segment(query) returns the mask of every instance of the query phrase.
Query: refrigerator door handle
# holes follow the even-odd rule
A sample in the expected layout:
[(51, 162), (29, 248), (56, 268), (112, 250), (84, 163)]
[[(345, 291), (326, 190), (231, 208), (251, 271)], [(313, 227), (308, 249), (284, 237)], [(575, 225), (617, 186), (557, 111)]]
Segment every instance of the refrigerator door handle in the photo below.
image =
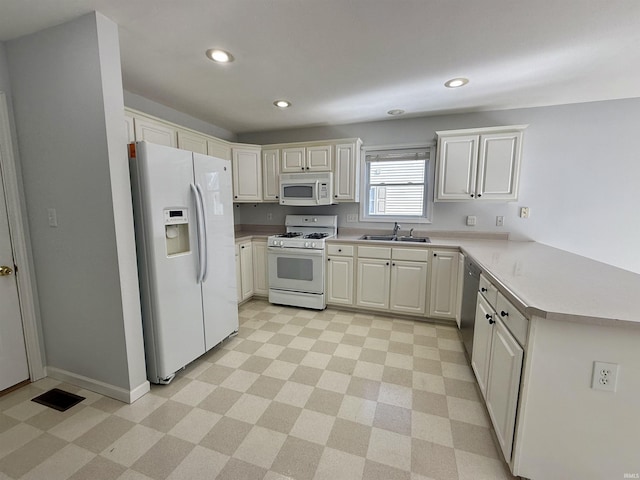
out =
[(196, 213), (197, 234), (198, 254), (199, 256), (198, 261), (199, 265), (198, 266), (197, 282), (198, 284), (202, 283), (204, 273), (203, 230), (202, 221), (202, 217), (203, 213), (201, 209), (202, 207), (200, 201), (199, 193), (195, 184), (190, 185), (194, 198)]
[(203, 258), (203, 271), (201, 281), (203, 283), (205, 282), (208, 276), (208, 244), (207, 239), (208, 229), (207, 218), (206, 205), (204, 199), (204, 194), (202, 188), (200, 184), (196, 184), (196, 188), (199, 196), (201, 207), (202, 216), (203, 246), (201, 250), (201, 258)]

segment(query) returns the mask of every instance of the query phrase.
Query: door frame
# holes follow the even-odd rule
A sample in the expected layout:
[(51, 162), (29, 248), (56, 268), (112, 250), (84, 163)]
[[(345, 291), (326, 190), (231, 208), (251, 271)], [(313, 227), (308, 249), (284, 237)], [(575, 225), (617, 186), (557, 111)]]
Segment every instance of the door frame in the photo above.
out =
[(33, 267), (30, 262), (30, 248), (25, 234), (26, 228), (21, 208), (21, 198), (11, 135), (6, 94), (0, 90), (0, 164), (7, 208), (11, 241), (15, 263), (20, 267), (16, 279), (30, 379), (34, 381), (45, 377), (46, 373), (42, 351), (40, 345), (38, 322), (39, 313), (33, 273)]

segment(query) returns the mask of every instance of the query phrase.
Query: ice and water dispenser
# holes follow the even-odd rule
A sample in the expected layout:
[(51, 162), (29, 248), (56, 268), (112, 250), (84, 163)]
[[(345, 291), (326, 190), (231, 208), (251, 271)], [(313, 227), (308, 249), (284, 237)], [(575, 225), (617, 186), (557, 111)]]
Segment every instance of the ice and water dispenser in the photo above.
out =
[(189, 230), (188, 209), (184, 208), (173, 208), (164, 210), (165, 238), (167, 251), (167, 255), (169, 256), (187, 253), (190, 251)]

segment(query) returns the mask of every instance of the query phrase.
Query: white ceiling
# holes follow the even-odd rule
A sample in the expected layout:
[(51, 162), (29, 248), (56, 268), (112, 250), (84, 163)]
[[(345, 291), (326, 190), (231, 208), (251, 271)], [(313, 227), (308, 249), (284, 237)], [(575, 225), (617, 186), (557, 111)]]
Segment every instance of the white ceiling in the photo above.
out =
[[(410, 116), (562, 104), (622, 98), (640, 97), (640, 1), (633, 0), (132, 0), (1, 0), (0, 41), (6, 41), (66, 21), (96, 9), (119, 24), (124, 89), (237, 133), (324, 124), (337, 124), (386, 119), (388, 109), (402, 109)], [(230, 65), (216, 65), (205, 57), (205, 50), (214, 47), (225, 48), (237, 59)], [(469, 77), (470, 83), (461, 89), (446, 89), (443, 82), (457, 76)], [(289, 110), (277, 110), (271, 102), (284, 97), (294, 104)]]

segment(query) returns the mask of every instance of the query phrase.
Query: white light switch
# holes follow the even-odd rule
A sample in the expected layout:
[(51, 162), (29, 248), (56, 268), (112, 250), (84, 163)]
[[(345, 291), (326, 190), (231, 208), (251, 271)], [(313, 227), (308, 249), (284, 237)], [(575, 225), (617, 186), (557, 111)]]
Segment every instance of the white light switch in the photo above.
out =
[(520, 217), (523, 218), (529, 218), (530, 212), (529, 207), (521, 207), (520, 210)]
[(47, 209), (48, 217), (48, 223), (50, 227), (56, 227), (58, 226), (56, 209), (52, 208), (48, 208), (50, 209)]

